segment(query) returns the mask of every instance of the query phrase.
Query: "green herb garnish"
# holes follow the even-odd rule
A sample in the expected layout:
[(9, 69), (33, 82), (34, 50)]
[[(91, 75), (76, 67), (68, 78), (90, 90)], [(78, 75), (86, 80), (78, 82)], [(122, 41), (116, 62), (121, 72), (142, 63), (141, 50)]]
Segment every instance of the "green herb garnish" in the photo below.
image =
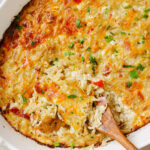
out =
[(108, 10), (109, 11), (107, 7), (105, 10), (105, 14), (108, 14)]
[(132, 83), (130, 80), (129, 82), (127, 82), (126, 86), (129, 87), (131, 87)]
[(90, 13), (90, 9), (89, 7), (87, 12)]
[(45, 91), (42, 91), (41, 94), (45, 94)]
[(111, 26), (109, 25), (107, 25), (106, 27), (107, 31)]
[(106, 42), (111, 42), (114, 38), (110, 35), (108, 36), (103, 37), (105, 38)]
[(87, 51), (89, 51), (90, 53), (91, 49), (90, 46), (89, 48), (88, 46)]
[(22, 29), (22, 26), (16, 26), (17, 29), (20, 30)]
[(76, 22), (76, 27), (79, 28), (83, 26), (79, 23), (81, 23), (80, 19), (77, 19)]
[(70, 48), (74, 48), (74, 43), (72, 41), (68, 47)]
[(24, 95), (26, 92), (25, 90), (21, 95), (23, 103), (24, 104), (28, 103), (27, 102), (26, 96), (25, 98)]
[(35, 40), (34, 42), (33, 40), (31, 43), (32, 46), (36, 44)]
[(139, 77), (138, 72), (137, 70), (134, 70), (130, 72), (130, 77), (134, 79), (137, 79)]
[(72, 141), (71, 148), (74, 149), (74, 143)]
[(55, 147), (59, 147), (61, 145), (57, 142), (55, 142), (54, 145)]
[(81, 59), (83, 63), (85, 60), (85, 59), (82, 55)]
[(74, 53), (72, 52), (65, 52), (64, 55), (67, 56), (74, 55)]
[(123, 65), (123, 68), (133, 68), (135, 66), (129, 65)]
[(66, 97), (68, 98), (72, 99), (70, 98), (76, 98), (77, 96), (73, 94), (74, 95), (70, 95)]
[(125, 35), (126, 35), (126, 32), (122, 32), (124, 31), (120, 32), (120, 34)]
[(142, 71), (145, 69), (145, 66), (143, 66), (140, 64), (139, 64), (136, 69)]
[(128, 6), (124, 6), (124, 10), (125, 9), (131, 8), (131, 5), (126, 5)]
[(83, 44), (84, 42), (84, 40), (79, 40), (81, 39), (78, 40), (80, 44)]
[(97, 65), (97, 61), (96, 61), (95, 57), (91, 56), (89, 58), (90, 63), (95, 64), (93, 65)]

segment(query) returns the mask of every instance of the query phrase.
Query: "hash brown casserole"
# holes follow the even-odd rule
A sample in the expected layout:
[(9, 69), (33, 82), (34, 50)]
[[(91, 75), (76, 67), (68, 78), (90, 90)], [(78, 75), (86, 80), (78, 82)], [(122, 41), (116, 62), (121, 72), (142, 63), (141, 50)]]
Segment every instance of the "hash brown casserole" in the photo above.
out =
[(19, 15), (15, 17), (15, 20), (5, 34), (0, 47), (0, 106), (2, 114), (15, 129), (25, 135), (41, 143), (54, 147), (80, 147), (92, 145), (98, 146), (108, 139), (106, 136), (96, 131), (95, 128), (101, 124), (100, 120), (108, 104), (112, 110), (115, 120), (124, 133), (129, 133), (148, 123), (150, 120), (150, 0), (46, 0), (32, 0), (29, 4), (25, 6)]

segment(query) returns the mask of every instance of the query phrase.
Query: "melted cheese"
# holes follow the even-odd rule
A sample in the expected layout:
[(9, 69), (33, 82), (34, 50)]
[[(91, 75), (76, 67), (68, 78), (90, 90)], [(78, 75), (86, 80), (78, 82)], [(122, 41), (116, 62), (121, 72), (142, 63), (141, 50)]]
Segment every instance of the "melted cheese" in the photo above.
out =
[[(101, 124), (100, 120), (107, 106), (106, 102), (101, 100), (105, 98), (112, 111), (117, 122), (123, 132), (128, 133), (142, 126), (150, 121), (150, 61), (150, 31), (149, 27), (150, 21), (150, 2), (147, 0), (122, 0), (118, 1), (114, 0), (81, 0), (32, 0), (16, 18), (14, 22), (5, 34), (4, 39), (0, 47), (1, 55), (0, 60), (1, 64), (0, 71), (0, 105), (3, 114), (15, 129), (28, 136), (40, 142), (51, 146), (59, 143), (59, 146), (71, 146), (73, 144), (79, 147), (91, 145), (97, 145), (107, 139), (103, 134), (96, 132), (95, 128)], [(98, 86), (92, 83), (103, 81), (104, 85)], [(93, 127), (88, 127), (90, 123)]]

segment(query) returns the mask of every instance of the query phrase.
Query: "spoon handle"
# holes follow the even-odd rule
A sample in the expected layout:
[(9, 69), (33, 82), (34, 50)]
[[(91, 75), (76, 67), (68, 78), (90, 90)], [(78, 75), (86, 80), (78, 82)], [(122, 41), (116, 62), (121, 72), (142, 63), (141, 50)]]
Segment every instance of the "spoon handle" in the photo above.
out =
[(103, 133), (116, 140), (128, 150), (138, 150), (123, 134), (120, 130), (116, 122), (113, 117), (113, 116), (109, 107), (108, 107), (106, 111), (103, 115), (102, 121), (102, 125), (96, 129), (99, 131), (102, 133)]

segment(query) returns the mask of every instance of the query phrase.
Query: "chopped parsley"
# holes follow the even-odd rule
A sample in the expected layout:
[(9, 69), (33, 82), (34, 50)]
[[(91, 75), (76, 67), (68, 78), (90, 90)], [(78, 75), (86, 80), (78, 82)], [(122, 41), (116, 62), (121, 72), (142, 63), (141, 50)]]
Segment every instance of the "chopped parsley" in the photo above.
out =
[(90, 13), (90, 9), (89, 7), (87, 12)]
[(114, 38), (110, 35), (108, 36), (103, 37), (105, 38), (106, 42), (111, 42)]
[(90, 53), (91, 49), (90, 46), (89, 48), (88, 46), (87, 51), (89, 51)]
[(127, 82), (126, 86), (129, 87), (131, 87), (132, 83), (130, 80), (129, 82)]
[(55, 142), (54, 145), (55, 147), (59, 147), (61, 145), (57, 142)]
[(136, 69), (142, 71), (145, 69), (145, 66), (143, 66), (140, 64), (139, 64)]
[(105, 14), (108, 14), (109, 9), (107, 7), (105, 10)]
[(121, 35), (126, 35), (126, 32), (122, 32), (124, 31), (120, 32)]
[(67, 98), (72, 99), (72, 98), (76, 98), (77, 96), (73, 94), (68, 96), (67, 97)]
[(71, 114), (74, 114), (74, 112), (71, 112)]
[(79, 40), (81, 39), (78, 40), (80, 44), (83, 44), (84, 42), (84, 40)]
[(74, 55), (74, 53), (72, 52), (65, 52), (64, 55), (67, 56)]
[(138, 72), (137, 70), (134, 70), (130, 72), (130, 77), (134, 79), (137, 79), (139, 77)]
[(68, 47), (69, 48), (74, 48), (74, 43), (72, 41)]
[(21, 95), (23, 103), (24, 104), (28, 103), (27, 102), (26, 96), (25, 98), (24, 95), (26, 92), (25, 90)]
[(79, 23), (81, 23), (80, 19), (77, 19), (76, 22), (76, 27), (79, 28), (83, 26)]
[(37, 42), (33, 41), (31, 42), (31, 46), (35, 45), (36, 43)]
[(83, 63), (85, 60), (85, 59), (82, 55), (81, 59)]
[(125, 17), (126, 16), (129, 14), (125, 13)]
[(131, 5), (128, 5), (124, 6), (124, 10), (125, 9), (131, 8)]
[(20, 30), (22, 29), (22, 26), (16, 26), (17, 29)]
[(111, 26), (109, 25), (107, 25), (106, 27), (107, 31)]

